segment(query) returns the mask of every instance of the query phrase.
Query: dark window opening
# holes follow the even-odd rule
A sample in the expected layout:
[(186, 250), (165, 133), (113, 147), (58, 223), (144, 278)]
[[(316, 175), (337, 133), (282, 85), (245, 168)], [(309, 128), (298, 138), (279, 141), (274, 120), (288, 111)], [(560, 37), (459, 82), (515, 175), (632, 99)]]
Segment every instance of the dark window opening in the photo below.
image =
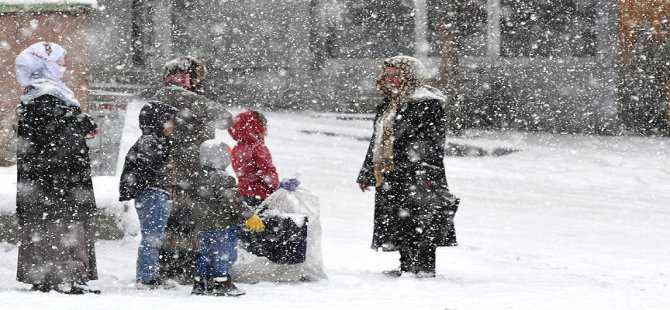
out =
[(344, 58), (372, 58), (387, 57), (400, 54), (410, 55), (414, 53), (415, 32), (413, 7), (413, 1), (405, 0), (372, 0), (362, 1), (344, 0), (343, 7), (341, 31), (337, 39), (339, 51), (330, 53), (334, 56)]
[(596, 13), (594, 1), (580, 0), (501, 0), (501, 56), (508, 57), (563, 57), (567, 56), (578, 57), (594, 56), (596, 52), (596, 38), (595, 27)]
[[(464, 56), (485, 56), (487, 47), (487, 12), (486, 8), (487, 4), (487, 0), (467, 0), (461, 2), (460, 7), (456, 7), (456, 18), (454, 19), (458, 25), (458, 29), (457, 34), (459, 38), (457, 44), (460, 54)], [(428, 33), (429, 55), (434, 56), (438, 56), (440, 51), (442, 42), (444, 35), (440, 33), (444, 24), (448, 24), (450, 21), (447, 15), (448, 5), (444, 0), (427, 0), (427, 13), (428, 23), (427, 27)]]

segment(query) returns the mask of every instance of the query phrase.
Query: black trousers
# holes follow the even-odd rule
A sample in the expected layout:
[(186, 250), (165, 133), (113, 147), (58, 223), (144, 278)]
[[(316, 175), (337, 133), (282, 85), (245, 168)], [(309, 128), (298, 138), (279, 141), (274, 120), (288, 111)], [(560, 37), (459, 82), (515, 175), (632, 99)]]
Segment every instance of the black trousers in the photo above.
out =
[(407, 212), (408, 216), (398, 218), (397, 223), (397, 244), (400, 254), (401, 270), (408, 272), (426, 272), (435, 273), (436, 247), (433, 227), (431, 226), (430, 217), (423, 216), (421, 208), (408, 208), (404, 210)]
[(419, 242), (407, 247), (401, 247), (399, 251), (400, 253), (400, 257), (401, 271), (408, 272), (421, 272), (419, 271), (435, 273), (436, 249), (433, 245), (423, 245)]

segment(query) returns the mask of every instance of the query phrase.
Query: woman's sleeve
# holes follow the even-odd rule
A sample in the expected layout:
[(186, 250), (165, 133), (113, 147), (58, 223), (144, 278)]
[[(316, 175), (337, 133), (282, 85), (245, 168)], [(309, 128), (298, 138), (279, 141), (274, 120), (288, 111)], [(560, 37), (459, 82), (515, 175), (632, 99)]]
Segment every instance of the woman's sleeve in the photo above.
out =
[(82, 113), (77, 116), (77, 120), (84, 135), (89, 133), (93, 131), (98, 128), (98, 126), (90, 115), (86, 113)]
[(373, 157), (373, 152), (376, 130), (375, 128), (372, 135), (364, 160), (363, 164), (359, 172), (357, 179), (357, 183), (363, 183), (374, 184), (375, 182), (374, 178)]
[(357, 179), (357, 183), (363, 183), (374, 184), (375, 182), (373, 160), (373, 152), (375, 140), (376, 132), (376, 126), (377, 120), (380, 116), (384, 109), (388, 104), (386, 101), (376, 107), (376, 113), (375, 118), (373, 122), (373, 131), (366, 154), (364, 160), (363, 164), (359, 172)]

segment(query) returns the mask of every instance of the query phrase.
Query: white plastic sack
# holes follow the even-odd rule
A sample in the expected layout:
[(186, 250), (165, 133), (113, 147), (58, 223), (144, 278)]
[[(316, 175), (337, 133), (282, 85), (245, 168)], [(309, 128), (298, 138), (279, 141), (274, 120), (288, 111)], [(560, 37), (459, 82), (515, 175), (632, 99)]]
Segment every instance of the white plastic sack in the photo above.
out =
[(124, 202), (124, 209), (120, 219), (120, 228), (124, 231), (124, 235), (129, 236), (138, 236), (141, 230), (139, 221), (137, 213), (135, 208), (133, 205), (134, 200), (131, 202)]
[(323, 268), (321, 245), (321, 239), (322, 231), (320, 223), (320, 205), (317, 197), (305, 189), (299, 188), (295, 191), (290, 192), (280, 188), (266, 199), (260, 207), (268, 207), (268, 212), (275, 212), (285, 214), (289, 213), (306, 215), (308, 219), (307, 246), (306, 258), (303, 263), (295, 264), (280, 264), (272, 262), (266, 258), (254, 255), (238, 247), (238, 259), (232, 269), (231, 274), (234, 279), (239, 282), (254, 283), (262, 281), (287, 282), (298, 281), (314, 281), (326, 278)]

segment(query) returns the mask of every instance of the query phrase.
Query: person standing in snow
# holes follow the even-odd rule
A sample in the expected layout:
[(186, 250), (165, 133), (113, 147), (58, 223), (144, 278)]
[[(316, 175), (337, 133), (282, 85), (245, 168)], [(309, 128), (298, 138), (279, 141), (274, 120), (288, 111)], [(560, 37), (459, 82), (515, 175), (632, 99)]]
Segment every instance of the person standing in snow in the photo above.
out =
[(196, 263), (196, 274), (192, 291), (192, 295), (235, 296), (239, 296), (246, 293), (237, 288), (230, 278), (230, 271), (237, 258), (237, 243), (239, 226), (243, 223), (246, 228), (256, 232), (264, 231), (264, 225), (259, 216), (243, 203), (238, 194), (235, 179), (224, 171), (230, 163), (230, 156), (228, 147), (223, 141), (209, 140), (204, 142), (200, 148), (200, 162), (202, 166), (201, 170), (197, 175), (198, 181), (193, 190), (194, 203), (192, 207), (199, 243), (199, 251)]
[(196, 173), (200, 170), (199, 157), (199, 147), (204, 141), (214, 138), (216, 128), (226, 129), (232, 122), (232, 115), (220, 104), (207, 99), (202, 93), (202, 85), (207, 73), (204, 63), (193, 57), (183, 56), (173, 59), (165, 64), (163, 70), (163, 78), (164, 86), (155, 93), (151, 100), (174, 107), (178, 110), (172, 140), (172, 149), (168, 164), (169, 170), (168, 178), (171, 196), (174, 204), (167, 224), (164, 243), (161, 252), (161, 271), (166, 278), (173, 278), (183, 284), (192, 282), (196, 250), (196, 238), (190, 206), (192, 201), (188, 194), (195, 181)]
[(257, 111), (253, 110), (248, 110), (237, 115), (234, 120), (233, 124), (228, 130), (229, 134), (237, 143), (234, 147), (231, 155), (233, 168), (238, 178), (239, 184), (239, 192), (243, 199), (247, 205), (254, 207), (258, 206), (270, 195), (277, 190), (280, 184), (276, 168), (272, 161), (271, 153), (265, 144), (264, 139), (267, 134), (267, 120), (264, 115)]
[(16, 69), (17, 79), (23, 90), (21, 101), (16, 110), (18, 122), (17, 161), (17, 184), (16, 213), (20, 229), (20, 244), (18, 257), (17, 280), (32, 285), (33, 290), (47, 292), (52, 290), (66, 294), (100, 293), (85, 286), (87, 281), (97, 279), (95, 251), (95, 232), (92, 221), (97, 209), (92, 185), (89, 150), (85, 142), (86, 136), (94, 136), (97, 132), (97, 126), (88, 115), (82, 113), (79, 103), (70, 89), (61, 81), (66, 69), (66, 50), (58, 44), (47, 42), (38, 42), (25, 49), (16, 57)]
[(138, 283), (148, 288), (156, 288), (162, 285), (169, 288), (170, 284), (159, 276), (159, 253), (171, 208), (166, 176), (169, 168), (165, 165), (170, 155), (171, 145), (170, 137), (174, 129), (177, 110), (170, 106), (152, 101), (142, 108), (139, 118), (139, 124), (142, 131), (142, 135), (131, 148), (126, 156), (119, 186), (120, 201), (126, 201), (134, 199), (141, 230), (141, 240), (138, 250), (138, 255), (136, 267), (136, 279)]
[(455, 235), (451, 234), (440, 203), (435, 204), (434, 193), (448, 190), (443, 160), (446, 135), (445, 131), (446, 121), (444, 107), (445, 100), (440, 91), (423, 83), (422, 79), (425, 69), (418, 59), (406, 56), (397, 56), (384, 60), (382, 76), (376, 80), (376, 87), (385, 99), (376, 107), (374, 131), (364, 162), (357, 179), (360, 189), (365, 192), (370, 186), (375, 185), (375, 206), (372, 248), (400, 252), (400, 267), (383, 273), (399, 277), (404, 271), (413, 273), (418, 277), (435, 277), (436, 246), (455, 246)]

